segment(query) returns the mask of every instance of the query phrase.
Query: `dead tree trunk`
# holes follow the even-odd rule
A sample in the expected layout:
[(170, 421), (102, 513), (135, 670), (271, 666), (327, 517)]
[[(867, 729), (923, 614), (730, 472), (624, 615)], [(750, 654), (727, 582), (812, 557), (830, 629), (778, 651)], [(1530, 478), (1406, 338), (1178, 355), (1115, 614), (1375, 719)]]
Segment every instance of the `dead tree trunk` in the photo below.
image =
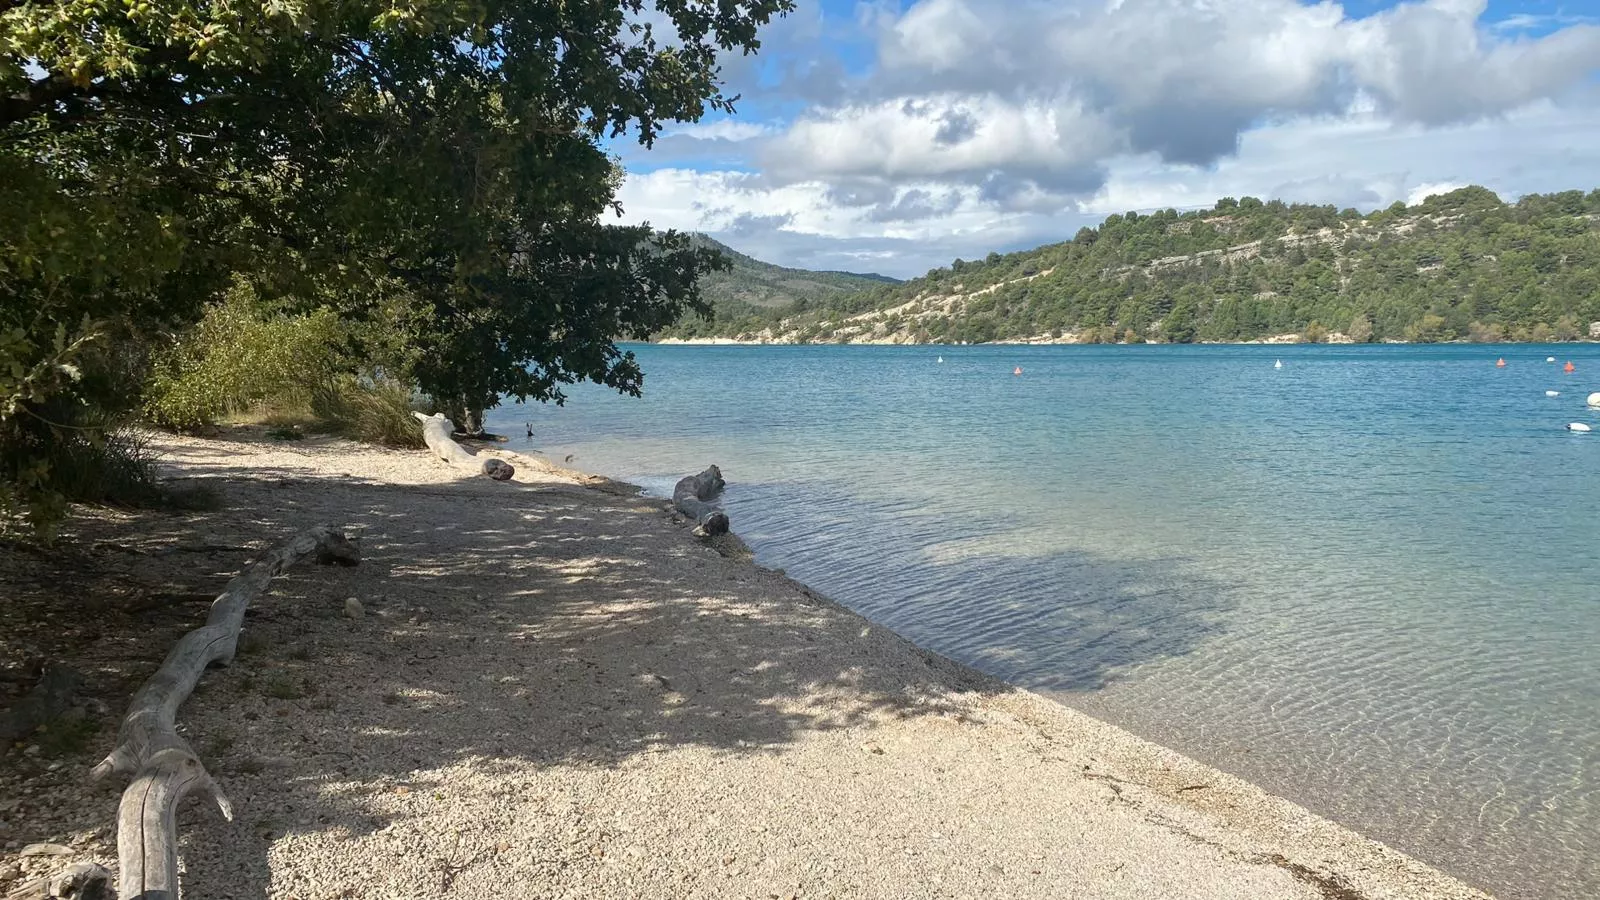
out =
[(687, 476), (676, 484), (672, 501), (675, 508), (696, 521), (695, 535), (702, 537), (708, 537), (728, 532), (730, 525), (728, 516), (721, 508), (708, 502), (720, 494), (725, 484), (718, 467), (713, 465), (699, 475)]
[(463, 447), (453, 439), (450, 419), (441, 414), (426, 416), (418, 411), (414, 415), (422, 424), (424, 441), (432, 452), (442, 460), (456, 467), (474, 470), (497, 481), (508, 481), (514, 474), (514, 467), (502, 460), (491, 457), (480, 459), (477, 455)]
[(214, 602), (205, 624), (180, 638), (157, 671), (134, 696), (120, 729), (116, 747), (92, 772), (97, 780), (112, 772), (134, 776), (123, 794), (118, 815), (119, 895), (123, 900), (176, 900), (178, 893), (175, 809), (188, 793), (198, 790), (209, 795), (227, 819), (232, 819), (232, 807), (187, 742), (176, 733), (175, 716), (209, 664), (232, 662), (247, 606), (265, 590), (271, 579), (296, 562), (314, 554), (318, 561), (354, 565), (359, 562), (359, 551), (331, 526), (319, 526), (300, 534), (231, 580)]

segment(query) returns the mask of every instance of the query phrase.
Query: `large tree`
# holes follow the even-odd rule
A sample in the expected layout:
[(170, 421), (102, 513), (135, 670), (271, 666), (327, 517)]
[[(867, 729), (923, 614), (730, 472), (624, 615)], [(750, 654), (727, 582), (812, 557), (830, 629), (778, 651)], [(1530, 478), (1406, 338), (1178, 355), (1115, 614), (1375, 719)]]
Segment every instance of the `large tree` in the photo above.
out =
[(560, 400), (560, 385), (584, 378), (637, 392), (639, 368), (612, 340), (658, 329), (698, 301), (695, 276), (718, 259), (676, 236), (605, 225), (603, 215), (613, 206), (618, 173), (601, 142), (624, 137), (650, 144), (663, 125), (733, 108), (719, 83), (718, 55), (755, 51), (758, 28), (792, 8), (791, 0), (362, 0), (114, 0), (106, 3), (0, 0), (0, 304), (0, 451), (11, 488), (41, 483), (36, 450), (86, 401), (112, 406), (131, 399), (126, 376), (143, 338), (189, 324), (231, 279), (248, 278), (260, 296), (323, 306), (388, 327), (390, 365), (406, 366), (424, 388), (469, 411), (504, 395)]

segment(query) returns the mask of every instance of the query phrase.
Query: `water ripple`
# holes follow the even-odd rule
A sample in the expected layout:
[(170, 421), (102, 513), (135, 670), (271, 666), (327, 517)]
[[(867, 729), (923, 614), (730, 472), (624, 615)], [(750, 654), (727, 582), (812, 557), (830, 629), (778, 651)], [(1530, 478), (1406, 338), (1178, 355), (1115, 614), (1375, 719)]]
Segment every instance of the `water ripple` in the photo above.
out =
[(1600, 563), (1600, 440), (1572, 437), (1559, 425), (1584, 417), (1582, 394), (1542, 359), (1554, 354), (1600, 374), (1600, 348), (1544, 347), (637, 348), (649, 378), (644, 402), (579, 391), (566, 409), (503, 410), (496, 422), (534, 421), (539, 446), (556, 458), (660, 488), (714, 460), (729, 476), (728, 511), (763, 563), (780, 567), (919, 643), (1179, 748), (1510, 898), (1600, 897)]

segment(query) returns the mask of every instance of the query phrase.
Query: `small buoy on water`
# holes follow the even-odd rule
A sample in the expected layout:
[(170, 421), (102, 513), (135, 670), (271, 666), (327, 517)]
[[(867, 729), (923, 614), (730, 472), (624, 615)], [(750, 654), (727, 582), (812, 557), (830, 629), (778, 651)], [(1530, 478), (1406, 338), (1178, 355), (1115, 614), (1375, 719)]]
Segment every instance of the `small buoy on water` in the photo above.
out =
[(1575, 370), (1574, 364), (1570, 361), (1568, 361), (1563, 368), (1563, 371), (1569, 374), (1573, 373)]
[(1506, 366), (1506, 362), (1503, 358), (1499, 358), (1496, 363), (1496, 367), (1502, 368)]
[(1591, 431), (1591, 427), (1587, 424), (1583, 423), (1569, 423), (1566, 427), (1567, 430), (1580, 433), (1587, 433)]
[(944, 361), (941, 355), (937, 358), (937, 362), (941, 364), (944, 362)]
[(1560, 392), (1553, 390), (1547, 390), (1544, 394), (1548, 397), (1556, 397), (1560, 396)]
[(1275, 369), (1281, 369), (1283, 366), (1281, 360), (1276, 360), (1274, 366)]
[(1546, 362), (1553, 363), (1556, 361), (1556, 358), (1552, 356), (1547, 358)]
[(1013, 376), (1019, 376), (1023, 374), (1023, 370), (1021, 366), (1014, 367)]
[(1592, 409), (1600, 409), (1600, 392), (1595, 392), (1588, 395), (1586, 399), (1586, 405)]

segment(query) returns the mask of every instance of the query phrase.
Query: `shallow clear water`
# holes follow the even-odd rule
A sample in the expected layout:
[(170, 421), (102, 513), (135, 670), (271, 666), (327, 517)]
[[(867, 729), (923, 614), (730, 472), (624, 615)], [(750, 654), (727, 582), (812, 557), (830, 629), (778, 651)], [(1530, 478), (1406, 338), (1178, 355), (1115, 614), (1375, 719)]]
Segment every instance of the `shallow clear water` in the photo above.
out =
[[(1584, 410), (1584, 395), (1600, 388), (1600, 346), (634, 347), (648, 375), (644, 400), (579, 389), (565, 408), (508, 406), (490, 414), (491, 427), (516, 436), (532, 421), (535, 446), (553, 459), (667, 492), (678, 477), (717, 462), (730, 483), (725, 506), (762, 564), (778, 567), (914, 641), (1189, 753), (1506, 897), (1600, 897), (1600, 414)], [(1563, 430), (1572, 420), (1596, 426), (1589, 436)]]

